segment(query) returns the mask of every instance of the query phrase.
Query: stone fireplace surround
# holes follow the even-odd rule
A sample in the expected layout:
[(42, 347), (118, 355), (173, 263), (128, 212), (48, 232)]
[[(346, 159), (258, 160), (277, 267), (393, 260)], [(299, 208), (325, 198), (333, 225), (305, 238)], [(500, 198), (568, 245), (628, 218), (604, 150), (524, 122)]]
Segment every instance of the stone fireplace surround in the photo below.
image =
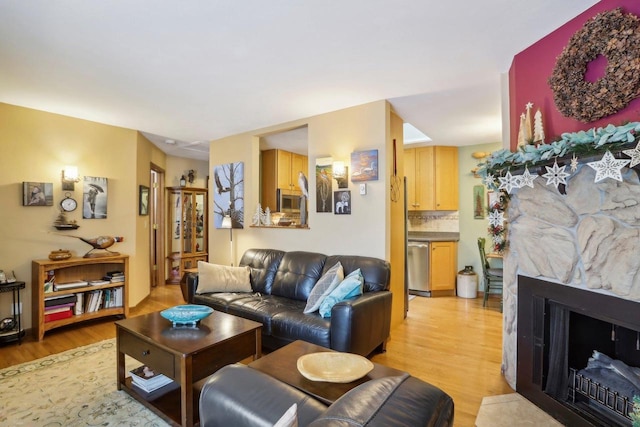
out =
[[(511, 195), (507, 214), (509, 246), (505, 254), (503, 345), (503, 371), (505, 378), (512, 388), (516, 389), (517, 379), (517, 337), (518, 275), (541, 279), (562, 286), (570, 286), (591, 292), (600, 293), (636, 302), (640, 301), (640, 234), (640, 183), (637, 170), (623, 168), (623, 183), (609, 178), (594, 184), (595, 171), (584, 163), (567, 179), (566, 194), (562, 194), (553, 185), (547, 186), (545, 178), (539, 177), (534, 181), (534, 188), (526, 187), (514, 190)], [(543, 174), (546, 170), (542, 167), (533, 167), (529, 172)]]

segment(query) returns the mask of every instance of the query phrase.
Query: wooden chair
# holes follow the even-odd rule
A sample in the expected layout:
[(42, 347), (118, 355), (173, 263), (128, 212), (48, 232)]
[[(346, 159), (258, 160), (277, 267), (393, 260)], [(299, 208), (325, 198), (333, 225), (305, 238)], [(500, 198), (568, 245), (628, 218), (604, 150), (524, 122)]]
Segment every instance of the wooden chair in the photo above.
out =
[(485, 250), (485, 238), (478, 238), (478, 245), (483, 273), (484, 281), (484, 288), (483, 307), (485, 307), (490, 293), (499, 293), (501, 296), (500, 304), (501, 303), (500, 309), (502, 310), (503, 274), (503, 268), (492, 268), (487, 257)]

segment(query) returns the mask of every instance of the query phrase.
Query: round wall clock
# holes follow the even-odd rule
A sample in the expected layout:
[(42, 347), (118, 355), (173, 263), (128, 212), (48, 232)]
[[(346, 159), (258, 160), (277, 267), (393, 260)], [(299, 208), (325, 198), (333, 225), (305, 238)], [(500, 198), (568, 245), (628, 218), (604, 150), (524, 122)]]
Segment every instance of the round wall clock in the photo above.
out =
[(65, 197), (60, 203), (61, 208), (65, 211), (68, 212), (75, 210), (77, 207), (77, 201), (71, 197), (70, 193), (66, 192)]

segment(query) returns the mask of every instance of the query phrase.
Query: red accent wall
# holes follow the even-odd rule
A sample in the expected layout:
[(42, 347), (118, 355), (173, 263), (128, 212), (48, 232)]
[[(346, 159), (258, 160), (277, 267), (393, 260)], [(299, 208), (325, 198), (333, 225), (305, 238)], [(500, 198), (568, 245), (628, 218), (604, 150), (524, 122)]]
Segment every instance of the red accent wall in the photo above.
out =
[(510, 145), (512, 150), (516, 150), (520, 119), (520, 115), (526, 111), (525, 105), (529, 102), (533, 102), (532, 116), (539, 107), (543, 115), (543, 122), (547, 143), (558, 139), (563, 132), (571, 132), (604, 126), (609, 124), (620, 125), (627, 121), (640, 121), (640, 98), (636, 98), (624, 109), (615, 114), (590, 123), (583, 123), (572, 118), (564, 117), (556, 108), (548, 81), (552, 73), (557, 58), (568, 43), (572, 35), (577, 31), (590, 19), (599, 13), (621, 7), (624, 13), (632, 13), (640, 17), (640, 0), (603, 0), (514, 57), (509, 73), (510, 123)]

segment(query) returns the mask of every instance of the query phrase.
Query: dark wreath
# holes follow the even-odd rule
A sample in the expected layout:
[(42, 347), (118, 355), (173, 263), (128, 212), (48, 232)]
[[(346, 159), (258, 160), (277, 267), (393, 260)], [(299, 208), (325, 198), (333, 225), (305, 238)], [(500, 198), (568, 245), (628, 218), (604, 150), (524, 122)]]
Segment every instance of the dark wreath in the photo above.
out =
[[(636, 15), (625, 14), (619, 9), (600, 13), (587, 22), (584, 26), (573, 35), (556, 62), (549, 84), (554, 94), (554, 101), (558, 109), (564, 116), (574, 118), (585, 123), (591, 122), (613, 114), (621, 110), (640, 93), (640, 20)], [(596, 59), (600, 55), (605, 56), (607, 63), (605, 75), (594, 83), (584, 79), (588, 63)]]

